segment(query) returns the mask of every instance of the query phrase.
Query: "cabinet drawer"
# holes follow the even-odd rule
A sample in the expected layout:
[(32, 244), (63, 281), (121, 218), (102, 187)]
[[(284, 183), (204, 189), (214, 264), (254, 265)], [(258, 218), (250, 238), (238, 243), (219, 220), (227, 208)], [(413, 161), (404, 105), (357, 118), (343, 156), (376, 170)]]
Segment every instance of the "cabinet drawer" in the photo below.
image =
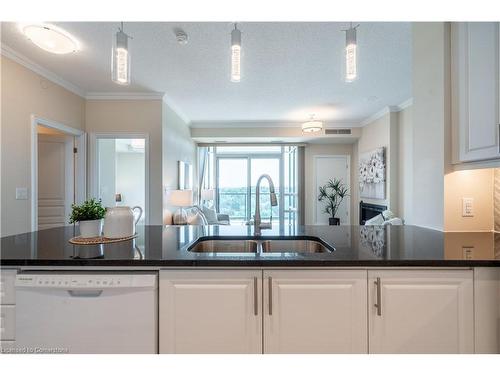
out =
[(15, 281), (17, 270), (5, 270), (1, 269), (0, 272), (0, 304), (5, 305), (11, 304), (15, 304)]
[(15, 306), (11, 305), (2, 305), (0, 308), (0, 340), (15, 340)]

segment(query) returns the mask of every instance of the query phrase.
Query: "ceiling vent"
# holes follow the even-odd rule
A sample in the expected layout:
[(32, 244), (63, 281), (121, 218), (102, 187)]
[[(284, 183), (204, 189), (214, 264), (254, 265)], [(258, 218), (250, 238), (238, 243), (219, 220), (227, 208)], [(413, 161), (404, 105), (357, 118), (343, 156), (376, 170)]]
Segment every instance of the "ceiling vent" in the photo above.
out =
[(351, 135), (351, 129), (325, 129), (325, 134), (328, 135)]

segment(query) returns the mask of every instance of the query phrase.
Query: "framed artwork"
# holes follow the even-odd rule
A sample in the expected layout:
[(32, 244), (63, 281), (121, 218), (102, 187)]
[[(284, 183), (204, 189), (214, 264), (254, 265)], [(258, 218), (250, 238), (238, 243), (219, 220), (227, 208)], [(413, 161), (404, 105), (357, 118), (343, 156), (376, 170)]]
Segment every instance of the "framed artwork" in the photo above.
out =
[(178, 189), (181, 190), (192, 190), (193, 188), (193, 168), (192, 164), (187, 162), (182, 161), (178, 161)]
[(375, 199), (386, 199), (386, 167), (385, 148), (381, 147), (369, 152), (361, 154), (359, 160), (359, 183), (360, 197), (362, 198)]

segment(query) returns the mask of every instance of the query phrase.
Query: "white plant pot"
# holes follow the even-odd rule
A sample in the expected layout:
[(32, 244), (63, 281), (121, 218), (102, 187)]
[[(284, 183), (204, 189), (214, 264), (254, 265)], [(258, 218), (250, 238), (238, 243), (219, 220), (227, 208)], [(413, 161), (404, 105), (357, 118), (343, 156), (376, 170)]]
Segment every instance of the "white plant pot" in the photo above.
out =
[(79, 223), (80, 233), (81, 237), (85, 238), (89, 238), (101, 236), (102, 232), (102, 219), (97, 219), (99, 220), (90, 220), (80, 221)]

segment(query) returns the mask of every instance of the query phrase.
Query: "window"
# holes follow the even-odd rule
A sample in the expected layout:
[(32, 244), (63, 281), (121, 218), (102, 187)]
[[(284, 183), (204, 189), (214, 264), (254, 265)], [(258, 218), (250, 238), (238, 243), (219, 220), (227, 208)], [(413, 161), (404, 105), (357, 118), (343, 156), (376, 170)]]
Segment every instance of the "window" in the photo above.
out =
[(227, 146), (209, 147), (203, 187), (206, 189), (215, 188), (216, 192), (216, 200), (215, 204), (218, 212), (228, 214), (232, 224), (243, 223), (250, 221), (255, 213), (256, 184), (261, 174), (268, 174), (273, 181), (279, 205), (271, 208), (267, 179), (261, 182), (260, 196), (261, 216), (264, 221), (268, 221), (272, 218), (273, 223), (288, 224), (296, 224), (298, 217), (298, 191), (297, 160), (297, 146), (233, 146)]

